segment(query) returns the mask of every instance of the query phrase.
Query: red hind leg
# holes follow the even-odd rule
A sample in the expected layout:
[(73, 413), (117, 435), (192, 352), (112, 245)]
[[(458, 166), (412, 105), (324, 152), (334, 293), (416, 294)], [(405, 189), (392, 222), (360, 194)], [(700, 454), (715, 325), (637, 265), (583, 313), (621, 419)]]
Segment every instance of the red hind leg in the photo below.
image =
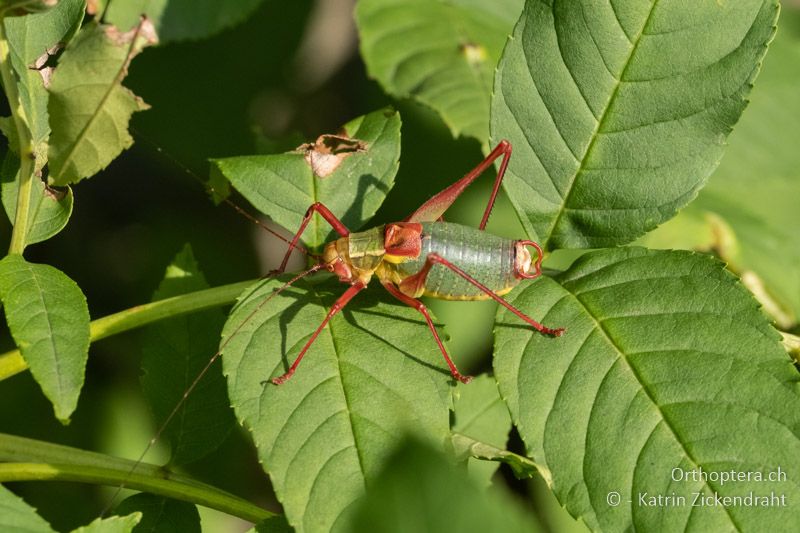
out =
[(449, 356), (436, 330), (426, 306), (421, 302), (404, 294), (398, 290), (390, 282), (384, 282), (383, 285), (392, 295), (407, 305), (416, 309), (422, 314), (425, 319), (430, 330), (433, 335), (436, 342), (439, 347), (444, 358), (450, 369), (452, 376), (463, 383), (468, 383), (472, 380), (472, 376), (465, 376), (460, 373)]
[(300, 237), (306, 228), (314, 212), (318, 212), (333, 228), (338, 233), (343, 237), (349, 236), (350, 231), (323, 203), (317, 202), (310, 206), (306, 212), (304, 217), (298, 230), (291, 242), (289, 248), (280, 265), (277, 273), (282, 273), (285, 269), (292, 252), (296, 247)]
[(405, 220), (411, 222), (421, 222), (441, 220), (443, 214), (473, 181), (492, 165), (498, 157), (503, 156), (488, 203), (479, 226), (480, 230), (484, 230), (495, 202), (501, 184), (508, 165), (512, 149), (511, 144), (503, 139), (485, 159), (465, 176), (427, 201)]
[(361, 282), (356, 282), (347, 289), (336, 301), (328, 312), (325, 318), (302, 349), (286, 373), (271, 380), (275, 385), (280, 385), (289, 379), (294, 373), (307, 351), (316, 339), (322, 330), (332, 317), (342, 309), (355, 295), (367, 286)]
[(415, 275), (405, 279), (401, 284), (400, 289), (406, 293), (419, 293), (424, 285), (425, 280), (430, 270), (434, 264), (440, 264), (448, 268), (467, 281), (478, 288), (541, 333), (556, 336), (561, 336), (565, 330), (562, 328), (549, 328), (530, 318), (493, 291), (484, 285), (454, 264), (435, 253), (430, 253), (427, 257), (426, 261), (421, 270)]

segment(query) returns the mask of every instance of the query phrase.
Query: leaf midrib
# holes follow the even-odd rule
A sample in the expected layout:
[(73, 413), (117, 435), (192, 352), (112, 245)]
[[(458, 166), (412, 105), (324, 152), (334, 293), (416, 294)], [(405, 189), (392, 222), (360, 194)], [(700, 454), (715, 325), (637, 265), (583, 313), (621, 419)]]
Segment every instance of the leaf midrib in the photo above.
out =
[[(605, 327), (603, 321), (593, 314), (580, 298), (578, 293), (567, 291), (576, 301), (595, 325), (595, 330), (600, 332), (612, 348), (616, 351), (619, 360), (623, 361), (625, 365), (639, 384), (641, 389), (658, 413), (660, 419), (668, 430), (680, 448), (684, 456), (697, 468), (702, 468), (701, 464), (689, 451), (666, 415), (641, 376), (635, 367), (628, 359), (625, 352), (617, 343), (611, 334)], [(735, 520), (727, 506), (722, 506), (731, 523), (738, 531), (742, 531), (741, 527)], [(720, 492), (705, 479), (702, 484), (716, 493)], [(590, 497), (590, 504), (594, 513), (596, 510)], [(633, 514), (630, 519), (633, 520)]]
[[(45, 319), (49, 333), (47, 337), (49, 341), (57, 378), (56, 382), (58, 389), (58, 396), (63, 402), (64, 390), (65, 387), (62, 381), (63, 377), (61, 370), (60, 360), (58, 356), (59, 351), (54, 341), (54, 329), (50, 317), (51, 313), (45, 311)], [(34, 271), (26, 261), (22, 267), (29, 272), (31, 279), (37, 290), (38, 300), (43, 309), (47, 310), (43, 294), (42, 288)]]
[[(340, 351), (336, 338), (333, 331), (333, 316), (327, 323), (327, 332), (331, 339), (334, 351), (334, 356), (336, 360), (337, 370), (336, 376), (341, 387), (349, 423), (348, 426), (352, 436), (353, 447), (355, 450), (362, 479), (366, 486), (366, 475), (364, 465), (364, 461), (360, 447), (357, 440), (354, 428), (355, 422), (352, 415), (352, 411), (350, 402), (344, 382), (342, 378), (342, 365), (339, 357)], [(327, 313), (328, 308), (317, 290), (311, 285), (308, 291), (319, 304), (322, 309)], [(341, 510), (334, 523), (337, 521), (346, 508), (346, 507)]]
[(142, 24), (140, 23), (137, 27), (123, 60), (116, 74), (101, 98), (99, 103), (77, 136), (63, 159), (63, 163), (58, 174), (53, 177), (54, 181), (59, 181), (63, 176), (66, 170), (73, 158), (78, 146), (83, 143), (88, 131), (93, 125), (104, 109), (108, 100), (116, 87), (120, 86), (126, 72), (126, 67), (130, 61), (133, 55), (133, 51), (141, 32)]
[[(660, 1), (654, 0), (649, 13), (639, 33), (631, 42), (632, 46), (619, 77), (615, 79), (615, 85), (597, 123), (585, 152), (580, 160), (578, 168), (570, 179), (567, 189), (557, 213), (541, 244), (544, 249), (548, 249), (554, 232), (567, 208), (578, 177), (583, 172), (586, 162), (590, 156), (608, 115), (609, 111), (612, 107), (625, 77), (627, 71), (632, 62), (642, 38)], [(622, 25), (615, 12), (614, 15), (621, 27)], [(569, 72), (569, 67), (564, 63), (562, 54), (562, 62)], [(554, 28), (556, 22), (554, 17)]]

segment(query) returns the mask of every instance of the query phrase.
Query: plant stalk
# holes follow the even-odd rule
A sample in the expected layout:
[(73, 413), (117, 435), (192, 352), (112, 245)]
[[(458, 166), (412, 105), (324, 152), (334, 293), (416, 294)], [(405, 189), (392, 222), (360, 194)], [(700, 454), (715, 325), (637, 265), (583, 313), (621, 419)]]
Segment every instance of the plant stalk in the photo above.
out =
[(10, 52), (5, 27), (4, 19), (0, 16), (0, 76), (10, 109), (19, 145), (20, 166), (18, 175), (19, 183), (15, 217), (9, 250), (9, 254), (22, 254), (25, 248), (29, 230), (30, 220), (29, 214), (35, 167), (35, 156), (33, 150), (33, 141), (19, 94), (16, 80), (10, 60)]
[[(244, 281), (173, 297), (138, 306), (92, 321), (90, 325), (90, 342), (92, 342), (164, 319), (221, 306), (233, 303), (242, 291), (258, 280)], [(0, 381), (25, 370), (28, 368), (18, 349), (0, 355)]]
[(205, 506), (256, 523), (277, 515), (236, 496), (196, 480), (150, 464), (140, 464), (106, 455), (61, 445), (0, 433), (0, 482), (15, 481), (55, 480), (74, 481), (117, 486), (123, 484), (128, 488), (140, 490)]

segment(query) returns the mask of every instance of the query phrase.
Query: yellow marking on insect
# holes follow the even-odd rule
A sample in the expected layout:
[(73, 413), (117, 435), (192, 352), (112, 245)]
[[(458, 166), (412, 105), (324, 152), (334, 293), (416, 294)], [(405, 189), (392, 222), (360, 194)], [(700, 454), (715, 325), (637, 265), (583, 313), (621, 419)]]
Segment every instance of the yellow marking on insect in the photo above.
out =
[[(491, 296), (483, 292), (472, 296), (460, 295), (450, 295), (427, 290), (423, 290), (423, 295), (439, 299), (457, 301), (478, 301), (491, 299)], [(495, 291), (495, 295), (502, 296), (510, 292), (515, 287), (510, 287)]]
[(414, 257), (402, 256), (387, 254), (385, 254), (384, 259), (386, 261), (393, 264), (399, 264), (410, 261), (417, 260)]

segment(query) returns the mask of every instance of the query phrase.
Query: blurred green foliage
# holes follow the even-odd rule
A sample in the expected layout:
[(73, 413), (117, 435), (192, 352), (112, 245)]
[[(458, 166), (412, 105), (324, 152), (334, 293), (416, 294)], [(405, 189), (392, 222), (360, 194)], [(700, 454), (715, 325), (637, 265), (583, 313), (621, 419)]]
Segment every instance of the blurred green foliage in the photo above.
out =
[[(207, 176), (208, 159), (263, 152), (278, 153), (385, 105), (395, 105), (403, 117), (402, 160), (394, 187), (370, 224), (400, 220), (430, 196), (473, 167), (482, 157), (478, 140), (452, 137), (447, 126), (436, 113), (411, 101), (392, 101), (368, 75), (355, 46), (354, 28), (330, 13), (323, 22), (339, 26), (316, 26), (324, 1), (299, 0), (288, 2), (265, 0), (246, 20), (207, 39), (147, 49), (132, 63), (126, 85), (153, 108), (131, 119), (135, 145), (94, 178), (75, 187), (75, 211), (67, 227), (56, 237), (27, 249), (28, 260), (57, 265), (85, 292), (93, 319), (143, 303), (159, 284), (166, 264), (189, 242), (211, 286), (252, 278), (264, 272), (256, 247), (282, 247), (225, 206), (215, 207), (193, 175)], [(716, 213), (733, 229), (740, 251), (732, 265), (754, 271), (764, 279), (771, 293), (796, 317), (800, 312), (800, 221), (796, 207), (800, 167), (796, 146), (799, 88), (800, 18), (794, 6), (786, 5), (780, 32), (741, 124), (732, 137), (723, 162), (700, 197), (677, 218), (644, 239), (651, 246), (706, 248), (715, 244), (704, 213)], [(91, 348), (86, 385), (72, 423), (64, 428), (53, 419), (51, 407), (27, 372), (2, 382), (6, 404), (25, 408), (0, 410), (0, 428), (22, 435), (135, 458), (154, 431), (154, 425), (137, 391), (141, 334), (133, 332), (103, 340)], [(235, 430), (218, 452), (185, 468), (188, 472), (275, 510), (279, 509), (247, 434)], [(427, 302), (450, 333), (450, 349), (466, 374), (489, 369), (494, 303)], [(92, 487), (80, 492), (63, 483), (27, 483), (13, 486), (56, 529), (65, 530), (91, 521), (107, 501), (109, 492)], [(499, 475), (527, 500), (534, 500), (543, 528), (560, 531), (577, 526), (540, 482), (535, 489), (514, 480), (505, 466)], [(490, 186), (488, 177), (457, 201), (447, 220), (477, 224)], [(314, 32), (331, 34), (327, 46), (340, 45), (343, 51), (326, 78), (314, 79)], [(500, 197), (488, 230), (501, 235), (520, 237), (525, 235), (506, 197)], [(231, 519), (203, 512), (204, 521), (212, 531), (233, 528)], [(553, 257), (547, 266), (565, 266), (570, 262)], [(6, 243), (10, 227), (4, 221), (0, 235)], [(521, 442), (512, 440), (512, 450), (522, 451)], [(425, 450), (416, 459), (431, 462)], [(345, 1), (339, 8), (346, 13), (351, 7)]]

